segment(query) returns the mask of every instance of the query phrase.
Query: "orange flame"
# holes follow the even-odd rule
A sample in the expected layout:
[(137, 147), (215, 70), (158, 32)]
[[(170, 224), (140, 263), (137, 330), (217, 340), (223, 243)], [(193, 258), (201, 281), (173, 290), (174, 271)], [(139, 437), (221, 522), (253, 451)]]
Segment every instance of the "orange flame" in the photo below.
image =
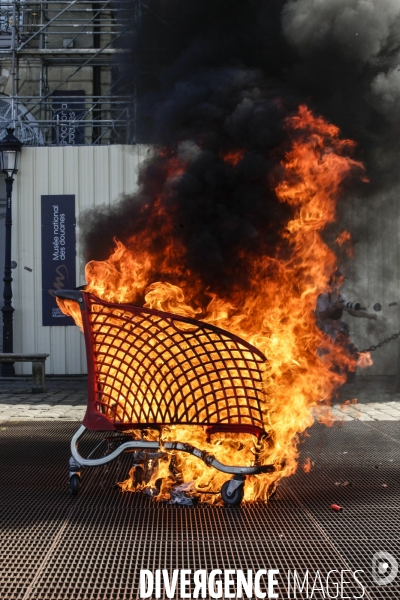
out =
[[(166, 212), (161, 195), (153, 203), (151, 228), (157, 223), (166, 239), (172, 238), (168, 251), (160, 256), (150, 244), (152, 231), (147, 229), (131, 239), (128, 248), (117, 240), (114, 252), (105, 262), (91, 261), (86, 268), (87, 290), (108, 301), (130, 303), (144, 302), (144, 306), (198, 318), (234, 333), (260, 349), (268, 359), (264, 380), (267, 401), (264, 408), (266, 432), (270, 434), (270, 442), (258, 442), (248, 434), (215, 435), (209, 443), (202, 427), (169, 426), (163, 429), (162, 440), (186, 441), (214, 454), (217, 459), (228, 464), (254, 465), (255, 453), (260, 464), (278, 464), (277, 472), (247, 477), (245, 487), (245, 500), (267, 500), (281, 478), (294, 473), (297, 467), (299, 435), (312, 425), (315, 415), (323, 422), (331, 422), (329, 402), (336, 389), (346, 378), (332, 367), (338, 364), (355, 369), (355, 364), (343, 348), (325, 336), (316, 325), (315, 310), (317, 296), (326, 289), (330, 275), (337, 265), (335, 255), (322, 240), (321, 233), (326, 225), (335, 219), (336, 206), (343, 180), (353, 170), (363, 171), (363, 166), (346, 155), (355, 147), (353, 142), (341, 139), (338, 128), (313, 114), (306, 106), (300, 106), (297, 114), (286, 121), (286, 130), (291, 140), (291, 146), (281, 164), (283, 175), (273, 183), (279, 201), (290, 205), (295, 213), (284, 234), (290, 250), (285, 259), (261, 256), (248, 265), (253, 280), (250, 289), (240, 296), (233, 294), (227, 301), (208, 290), (202, 290), (208, 297), (208, 303), (200, 308), (191, 305), (191, 300), (201, 288), (201, 282), (182, 268), (184, 251), (171, 236), (171, 215)], [(166, 460), (160, 460), (147, 486), (153, 486), (156, 480), (162, 480), (159, 498), (168, 499), (171, 488), (176, 481), (195, 482), (195, 493), (208, 502), (220, 501), (217, 493), (228, 476), (206, 466), (193, 456), (171, 452)], [(180, 176), (185, 166), (174, 157), (165, 176), (165, 190), (171, 178)], [(145, 484), (135, 484), (133, 471), (122, 489), (141, 489)], [(235, 164), (242, 156), (236, 152), (222, 157), (230, 164)], [(151, 272), (163, 272), (164, 282), (151, 281)], [(185, 279), (184, 290), (167, 280), (176, 281), (176, 274)], [(177, 479), (169, 468), (172, 455)]]
[(340, 234), (339, 234), (335, 241), (339, 246), (341, 246), (346, 243), (351, 243), (352, 241), (351, 235), (348, 231), (344, 231)]
[(370, 352), (365, 352), (361, 354), (360, 354), (357, 362), (357, 366), (359, 366), (362, 368), (366, 368), (372, 366), (373, 363)]
[(340, 247), (344, 246), (346, 254), (350, 257), (354, 257), (354, 250), (351, 235), (348, 231), (344, 231), (340, 234), (339, 234), (335, 241), (336, 244)]
[(231, 151), (221, 154), (221, 156), (225, 163), (230, 165), (232, 166), (236, 166), (243, 158), (245, 154), (245, 150), (237, 150), (235, 151)]

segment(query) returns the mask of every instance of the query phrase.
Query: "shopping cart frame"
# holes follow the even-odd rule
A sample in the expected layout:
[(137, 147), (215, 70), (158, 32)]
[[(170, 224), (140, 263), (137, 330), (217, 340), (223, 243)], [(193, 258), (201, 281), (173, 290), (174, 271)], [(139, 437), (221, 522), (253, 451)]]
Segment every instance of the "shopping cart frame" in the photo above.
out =
[[(205, 426), (208, 441), (216, 433), (246, 433), (254, 435), (258, 444), (261, 438), (270, 438), (264, 428), (265, 416), (265, 396), (263, 380), (267, 360), (262, 352), (241, 338), (216, 326), (194, 319), (162, 311), (126, 304), (107, 302), (86, 291), (64, 290), (55, 293), (60, 300), (72, 300), (79, 305), (85, 339), (88, 373), (88, 399), (86, 413), (81, 426), (72, 438), (69, 480), (70, 490), (74, 496), (79, 492), (82, 468), (100, 466), (112, 461), (126, 451), (134, 452), (143, 451), (152, 454), (174, 451), (189, 453), (199, 458), (208, 466), (234, 476), (222, 486), (221, 494), (226, 504), (239, 504), (243, 497), (245, 476), (275, 471), (273, 464), (259, 464), (256, 453), (252, 466), (224, 465), (211, 454), (182, 441), (162, 441), (163, 427), (174, 425)], [(101, 458), (84, 458), (79, 452), (77, 443), (86, 430), (121, 433), (122, 444)], [(159, 436), (157, 441), (143, 439), (145, 430), (151, 430)], [(137, 431), (140, 439), (132, 439), (125, 433)], [(152, 395), (151, 406), (147, 400)]]

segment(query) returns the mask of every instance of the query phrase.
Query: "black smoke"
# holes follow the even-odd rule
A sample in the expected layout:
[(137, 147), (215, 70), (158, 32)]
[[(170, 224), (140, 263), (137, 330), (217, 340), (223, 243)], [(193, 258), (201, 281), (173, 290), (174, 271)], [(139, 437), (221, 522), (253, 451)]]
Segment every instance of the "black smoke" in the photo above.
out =
[[(360, 195), (391, 188), (398, 181), (396, 162), (400, 143), (396, 128), (400, 121), (400, 48), (399, 44), (400, 6), (397, 0), (270, 0), (150, 0), (132, 4), (135, 17), (135, 34), (131, 44), (131, 55), (123, 67), (124, 83), (137, 103), (137, 141), (169, 149), (142, 168), (139, 193), (108, 210), (94, 212), (83, 220), (83, 235), (86, 258), (101, 260), (111, 253), (114, 237), (129, 245), (151, 222), (152, 248), (160, 252), (173, 238), (184, 245), (183, 270), (200, 276), (205, 286), (221, 293), (239, 279), (246, 285), (248, 257), (252, 255), (275, 255), (286, 251), (279, 239), (292, 212), (276, 200), (273, 188), (286, 137), (283, 126), (285, 118), (302, 102), (340, 127), (344, 136), (357, 141), (357, 157), (366, 164), (371, 186), (358, 189)], [(168, 240), (164, 239), (162, 223), (158, 226), (151, 209), (157, 196), (164, 202), (164, 215), (174, 219)], [(186, 174), (166, 182), (166, 169), (173, 156), (186, 160)], [(231, 150), (243, 150), (243, 157), (235, 166), (225, 162), (222, 157)], [(169, 274), (153, 273), (160, 278)]]

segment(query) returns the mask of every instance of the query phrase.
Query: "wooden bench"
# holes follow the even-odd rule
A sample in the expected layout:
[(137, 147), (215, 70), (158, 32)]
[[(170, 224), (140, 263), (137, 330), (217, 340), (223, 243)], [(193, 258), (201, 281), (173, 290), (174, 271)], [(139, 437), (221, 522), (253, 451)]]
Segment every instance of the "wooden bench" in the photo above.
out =
[(46, 392), (45, 377), (45, 362), (49, 354), (34, 354), (12, 353), (0, 353), (0, 363), (30, 362), (32, 363), (32, 372), (33, 380), (32, 393), (42, 393)]

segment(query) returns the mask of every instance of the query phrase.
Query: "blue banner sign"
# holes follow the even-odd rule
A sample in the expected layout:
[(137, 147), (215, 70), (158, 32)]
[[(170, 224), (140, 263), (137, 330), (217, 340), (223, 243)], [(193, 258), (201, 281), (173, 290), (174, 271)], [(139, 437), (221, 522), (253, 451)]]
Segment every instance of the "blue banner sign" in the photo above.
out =
[(74, 289), (76, 285), (76, 248), (75, 225), (75, 195), (42, 195), (41, 201), (42, 251), (42, 325), (47, 326), (59, 326), (74, 325), (73, 319), (64, 315), (58, 307), (55, 296), (56, 291), (66, 289)]

